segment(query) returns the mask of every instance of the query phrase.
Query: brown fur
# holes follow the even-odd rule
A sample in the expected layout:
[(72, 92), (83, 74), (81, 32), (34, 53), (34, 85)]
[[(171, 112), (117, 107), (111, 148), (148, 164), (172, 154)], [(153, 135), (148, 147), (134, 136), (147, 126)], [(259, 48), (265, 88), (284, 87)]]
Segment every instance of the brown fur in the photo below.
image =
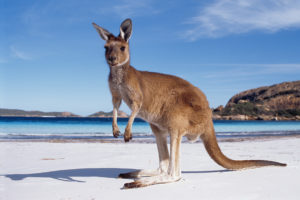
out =
[[(212, 120), (212, 114), (207, 100), (203, 92), (188, 82), (176, 76), (144, 71), (138, 71), (130, 65), (128, 40), (131, 34), (131, 20), (127, 19), (121, 24), (120, 34), (117, 38), (104, 29), (94, 24), (101, 37), (106, 40), (106, 59), (110, 67), (109, 82), (114, 107), (113, 130), (113, 134), (116, 138), (119, 134), (119, 130), (117, 124), (117, 112), (122, 100), (127, 104), (132, 111), (124, 135), (124, 140), (127, 142), (132, 138), (131, 129), (134, 118), (138, 116), (145, 120), (149, 123), (156, 138), (159, 154), (160, 166), (158, 170), (151, 171), (143, 170), (120, 175), (120, 177), (129, 178), (148, 176), (153, 177), (144, 178), (124, 185), (125, 188), (140, 187), (155, 184), (171, 182), (179, 180), (181, 174), (179, 162), (181, 137), (185, 136), (190, 140), (195, 140), (200, 137), (203, 141), (207, 151), (214, 161), (225, 168), (233, 170), (273, 165), (276, 166), (287, 166), (284, 164), (271, 161), (257, 160), (251, 160), (237, 161), (227, 158), (221, 151), (217, 143)], [(166, 137), (170, 135), (170, 154), (168, 151)], [(117, 57), (113, 63), (110, 57)], [(124, 52), (120, 49), (125, 47)]]

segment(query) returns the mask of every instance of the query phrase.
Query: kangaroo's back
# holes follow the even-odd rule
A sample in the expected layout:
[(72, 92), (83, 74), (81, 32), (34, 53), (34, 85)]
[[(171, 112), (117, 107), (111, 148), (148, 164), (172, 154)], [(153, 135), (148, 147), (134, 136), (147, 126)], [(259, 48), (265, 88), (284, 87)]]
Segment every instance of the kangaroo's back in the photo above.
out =
[[(182, 115), (186, 117), (183, 121), (189, 120), (188, 121), (196, 123), (205, 113), (206, 117), (211, 117), (211, 111), (206, 97), (202, 91), (187, 81), (183, 79), (176, 76), (164, 74), (145, 71), (138, 71), (139, 75), (139, 82), (140, 86), (143, 96), (143, 102), (142, 106), (140, 110), (140, 116), (146, 120), (153, 122), (154, 118), (156, 124), (159, 119), (160, 123), (164, 121), (169, 121), (167, 122), (173, 121), (172, 116)], [(183, 128), (188, 129), (188, 126)], [(169, 127), (163, 127), (167, 129)]]

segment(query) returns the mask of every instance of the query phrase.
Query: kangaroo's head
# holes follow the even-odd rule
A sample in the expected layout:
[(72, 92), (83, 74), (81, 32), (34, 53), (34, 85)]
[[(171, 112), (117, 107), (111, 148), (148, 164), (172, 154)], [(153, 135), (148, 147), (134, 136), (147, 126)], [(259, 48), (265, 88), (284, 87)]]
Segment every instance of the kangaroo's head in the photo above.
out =
[(129, 64), (130, 59), (129, 46), (128, 42), (130, 38), (132, 31), (132, 23), (130, 19), (125, 19), (127, 20), (123, 21), (120, 27), (120, 33), (117, 37), (112, 34), (103, 28), (94, 23), (93, 24), (93, 25), (101, 37), (102, 39), (106, 41), (105, 48), (105, 54), (106, 60), (110, 67), (117, 67), (122, 66), (126, 64)]

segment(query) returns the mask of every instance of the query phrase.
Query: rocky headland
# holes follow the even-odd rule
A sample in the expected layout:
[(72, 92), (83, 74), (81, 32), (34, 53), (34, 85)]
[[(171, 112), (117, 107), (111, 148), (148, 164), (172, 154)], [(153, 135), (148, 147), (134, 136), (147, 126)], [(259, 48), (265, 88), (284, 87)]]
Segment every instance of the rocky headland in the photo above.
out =
[(291, 82), (285, 82), (278, 84), (267, 86), (257, 88), (244, 91), (233, 96), (228, 102), (225, 107), (221, 106), (213, 109), (213, 115), (214, 119), (227, 120), (300, 120), (300, 81), (295, 81)]
[[(109, 117), (113, 117), (113, 113), (112, 111), (110, 112), (106, 112), (101, 111), (97, 112), (88, 116), (89, 117), (105, 117), (105, 118)], [(118, 113), (118, 117), (123, 118), (125, 118), (129, 116), (124, 112), (119, 110)]]

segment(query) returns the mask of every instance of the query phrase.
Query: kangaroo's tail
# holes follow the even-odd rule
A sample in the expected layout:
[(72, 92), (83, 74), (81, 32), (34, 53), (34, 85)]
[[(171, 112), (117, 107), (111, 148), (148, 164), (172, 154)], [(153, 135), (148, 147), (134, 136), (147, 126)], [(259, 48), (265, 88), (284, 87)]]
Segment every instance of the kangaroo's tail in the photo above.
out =
[(286, 166), (286, 164), (272, 161), (262, 160), (234, 160), (230, 159), (224, 155), (220, 149), (215, 136), (214, 128), (212, 127), (210, 132), (204, 133), (201, 137), (205, 146), (206, 149), (211, 158), (218, 164), (228, 169), (235, 170), (250, 168), (254, 168), (266, 166)]

